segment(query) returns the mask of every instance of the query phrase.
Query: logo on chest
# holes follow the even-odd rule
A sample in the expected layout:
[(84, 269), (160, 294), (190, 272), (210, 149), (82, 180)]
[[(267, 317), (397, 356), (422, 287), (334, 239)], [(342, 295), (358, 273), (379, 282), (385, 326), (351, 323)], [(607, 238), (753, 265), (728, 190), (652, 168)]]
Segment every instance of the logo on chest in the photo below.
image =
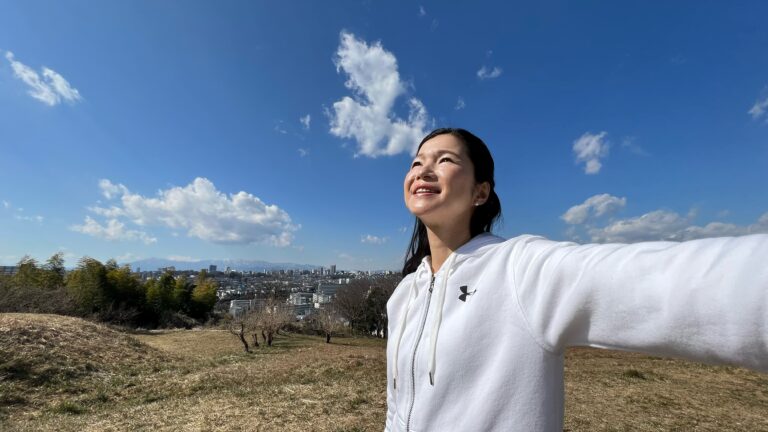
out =
[(462, 293), (457, 298), (463, 302), (466, 302), (468, 297), (474, 294), (477, 290), (468, 291), (468, 286), (464, 285), (459, 287), (460, 292)]

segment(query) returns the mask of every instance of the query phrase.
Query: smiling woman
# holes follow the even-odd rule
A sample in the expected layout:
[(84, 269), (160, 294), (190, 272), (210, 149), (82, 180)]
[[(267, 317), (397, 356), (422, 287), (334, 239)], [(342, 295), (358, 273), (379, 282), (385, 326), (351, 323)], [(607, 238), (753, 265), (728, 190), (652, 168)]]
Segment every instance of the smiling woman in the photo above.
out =
[(463, 129), (437, 129), (423, 139), (404, 181), (404, 204), (417, 217), (400, 283), (387, 304), (391, 338), (387, 347), (388, 378), (386, 431), (563, 431), (564, 387), (564, 350), (571, 345), (627, 350), (713, 363), (736, 364), (768, 373), (768, 234), (715, 238), (678, 242), (659, 241), (630, 244), (578, 244), (525, 235), (506, 240), (489, 233), (502, 210), (494, 188), (494, 163), (486, 146), (478, 137)]

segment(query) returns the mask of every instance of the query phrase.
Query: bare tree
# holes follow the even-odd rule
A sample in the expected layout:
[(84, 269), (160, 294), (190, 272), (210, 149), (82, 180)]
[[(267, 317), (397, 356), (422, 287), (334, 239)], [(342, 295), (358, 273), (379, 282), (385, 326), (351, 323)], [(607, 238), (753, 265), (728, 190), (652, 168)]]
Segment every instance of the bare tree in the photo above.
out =
[(370, 281), (367, 279), (354, 279), (348, 284), (338, 289), (333, 302), (339, 314), (348, 320), (351, 328), (357, 327), (364, 320), (366, 313), (366, 301), (370, 287)]
[[(237, 336), (243, 345), (246, 353), (251, 353), (250, 348), (245, 336), (248, 329), (247, 323), (248, 323), (247, 315), (242, 317), (236, 317), (227, 323), (227, 327), (229, 332), (234, 335)], [(256, 346), (258, 346), (258, 342), (256, 342)]]
[(326, 343), (330, 343), (331, 339), (333, 333), (340, 330), (342, 326), (338, 312), (331, 305), (326, 305), (326, 307), (315, 312), (315, 317), (314, 317), (317, 327), (326, 335)]
[(261, 330), (262, 336), (267, 346), (272, 346), (275, 333), (286, 324), (294, 320), (293, 312), (284, 304), (278, 301), (273, 297), (269, 297), (261, 308), (253, 312), (250, 319), (255, 333), (257, 327)]

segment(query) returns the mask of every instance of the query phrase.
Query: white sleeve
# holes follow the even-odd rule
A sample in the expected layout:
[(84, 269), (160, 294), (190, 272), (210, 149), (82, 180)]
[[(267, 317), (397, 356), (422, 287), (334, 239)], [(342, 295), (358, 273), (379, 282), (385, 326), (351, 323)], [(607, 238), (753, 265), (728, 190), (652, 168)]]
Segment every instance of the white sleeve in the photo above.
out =
[(546, 350), (561, 353), (567, 346), (578, 345), (637, 351), (660, 355), (681, 357), (705, 362), (730, 363), (768, 372), (768, 235), (757, 235), (703, 239), (684, 242), (649, 242), (630, 244), (596, 244), (580, 245), (569, 242), (556, 242), (537, 237), (524, 237), (514, 245), (511, 252), (512, 274), (520, 308), (534, 336)]

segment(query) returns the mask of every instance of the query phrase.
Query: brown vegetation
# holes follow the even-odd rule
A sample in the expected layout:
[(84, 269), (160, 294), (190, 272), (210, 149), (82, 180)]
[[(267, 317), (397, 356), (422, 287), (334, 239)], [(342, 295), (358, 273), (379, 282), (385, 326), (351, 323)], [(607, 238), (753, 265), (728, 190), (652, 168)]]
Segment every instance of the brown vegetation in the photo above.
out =
[[(372, 338), (338, 338), (326, 345), (324, 337), (290, 335), (276, 336), (273, 347), (262, 347), (246, 355), (239, 341), (225, 330), (175, 330), (130, 335), (78, 319), (46, 315), (0, 314), (0, 431), (118, 431), (141, 430), (164, 431), (189, 430), (224, 431), (381, 431), (385, 414), (385, 341)], [(677, 430), (716, 431), (768, 431), (768, 376), (733, 367), (707, 365), (604, 350), (578, 349), (568, 351), (566, 366), (566, 431), (654, 431)]]

